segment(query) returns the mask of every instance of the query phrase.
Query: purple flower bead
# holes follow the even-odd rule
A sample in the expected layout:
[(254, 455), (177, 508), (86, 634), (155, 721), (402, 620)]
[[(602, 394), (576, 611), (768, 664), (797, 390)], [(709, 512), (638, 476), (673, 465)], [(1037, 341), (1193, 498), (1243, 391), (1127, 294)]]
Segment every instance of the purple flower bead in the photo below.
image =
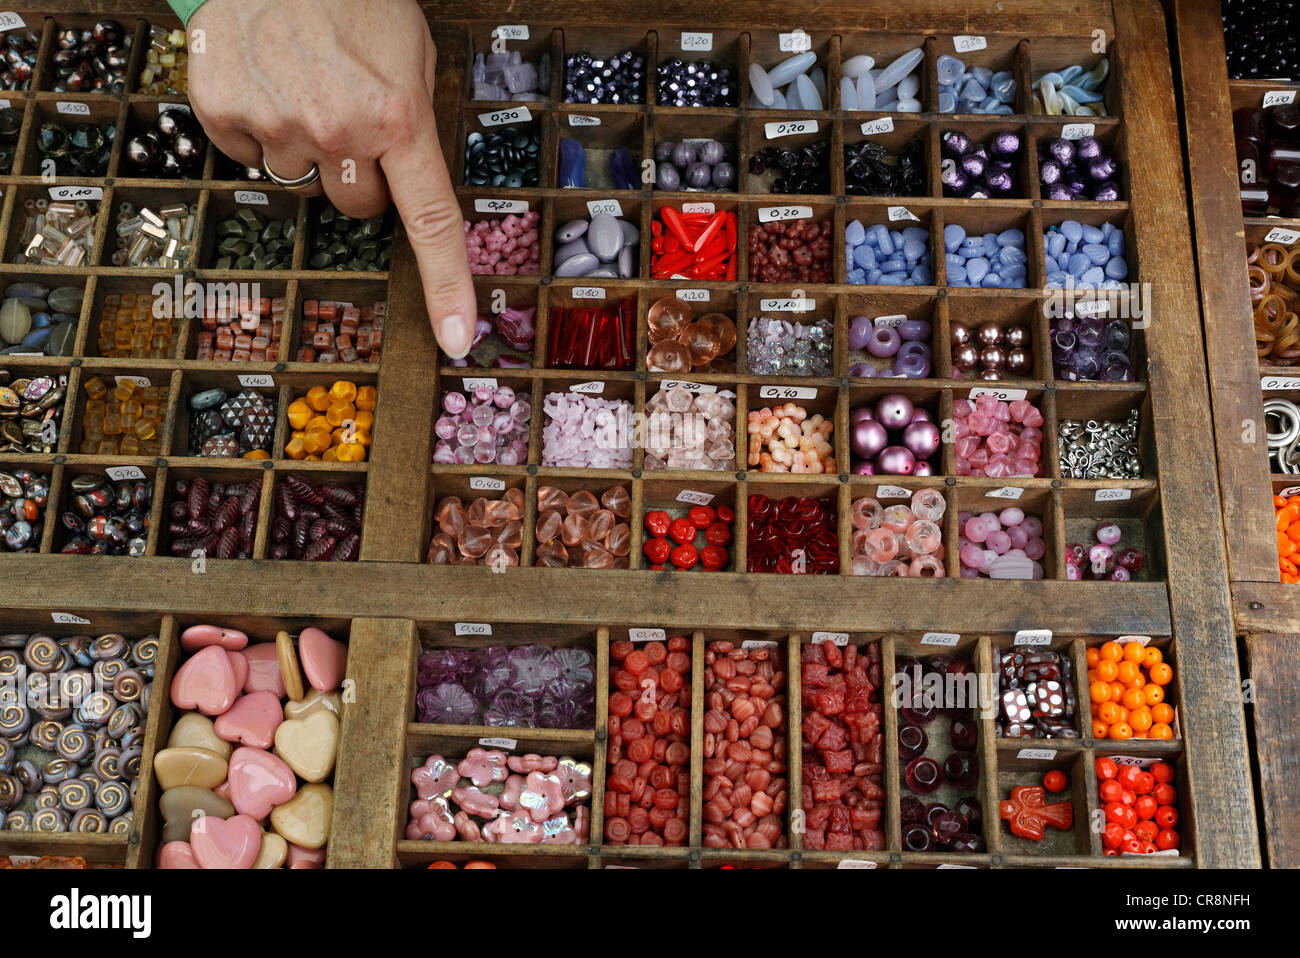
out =
[(510, 689), (525, 695), (536, 695), (542, 692), (546, 685), (559, 675), (559, 666), (556, 662), (551, 648), (543, 645), (514, 648), (510, 653), (510, 673), (507, 684)]
[(464, 687), (454, 682), (447, 681), (440, 684), (435, 688), (426, 688), (417, 697), (417, 705), (420, 711), (421, 721), (442, 724), (472, 724), (478, 712), (478, 702)]
[(484, 712), (484, 724), (491, 727), (536, 727), (534, 700), (528, 696), (510, 689), (502, 689), (492, 698), (490, 707)]

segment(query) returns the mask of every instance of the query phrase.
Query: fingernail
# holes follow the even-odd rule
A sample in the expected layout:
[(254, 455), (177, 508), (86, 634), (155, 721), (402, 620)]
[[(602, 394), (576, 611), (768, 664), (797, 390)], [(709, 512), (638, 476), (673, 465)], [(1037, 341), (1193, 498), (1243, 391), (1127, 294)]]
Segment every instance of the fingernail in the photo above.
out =
[(457, 315), (452, 315), (444, 318), (441, 323), (440, 330), (443, 349), (449, 358), (453, 360), (459, 360), (468, 355), (472, 341), (473, 331), (472, 327), (464, 323), (461, 317)]

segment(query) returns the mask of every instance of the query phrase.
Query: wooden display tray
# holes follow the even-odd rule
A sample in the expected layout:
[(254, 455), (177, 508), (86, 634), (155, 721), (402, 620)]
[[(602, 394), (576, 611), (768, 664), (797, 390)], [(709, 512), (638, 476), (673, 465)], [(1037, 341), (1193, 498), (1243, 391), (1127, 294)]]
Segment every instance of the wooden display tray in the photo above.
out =
[[(835, 321), (840, 343), (850, 316), (901, 302), (930, 314), (940, 343), (954, 312), (1034, 317), (1035, 377), (1008, 384), (1028, 389), (1052, 431), (1058, 418), (1083, 417), (1142, 408), (1145, 478), (1118, 484), (1060, 479), (1048, 434), (1045, 478), (998, 481), (954, 477), (948, 449), (938, 478), (895, 483), (942, 488), (948, 498), (950, 543), (957, 509), (988, 502), (984, 493), (999, 485), (1019, 486), (1048, 526), (1047, 578), (1036, 582), (856, 578), (848, 574), (847, 535), (841, 534), (841, 575), (819, 577), (647, 574), (639, 568), (642, 506), (678, 489), (705, 489), (738, 506), (733, 566), (744, 569), (744, 509), (748, 493), (834, 494), (841, 509), (885, 478), (552, 469), (540, 466), (541, 397), (555, 385), (602, 379), (610, 394), (644, 403), (661, 374), (532, 369), (491, 372), (532, 392), (536, 414), (528, 466), (428, 468), (440, 393), (474, 371), (439, 368), (412, 253), (400, 234), (387, 277), (388, 307), (361, 557), (357, 565), (208, 560), (201, 574), (156, 548), (136, 560), (49, 555), (0, 557), (9, 607), (38, 613), (77, 608), (239, 624), (243, 616), (348, 619), (358, 702), (346, 724), (336, 788), (354, 791), (339, 809), (365, 810), (365, 820), (336, 818), (329, 865), (411, 865), (433, 852), (394, 843), (404, 827), (410, 762), (456, 732), (408, 728), (417, 637), (456, 620), (590, 628), (597, 648), (621, 627), (656, 626), (709, 639), (737, 630), (787, 638), (827, 629), (906, 646), (927, 631), (959, 632), (972, 650), (984, 650), (1022, 628), (1046, 627), (1088, 643), (1129, 633), (1176, 642), (1181, 701), (1180, 783), (1185, 783), (1184, 855), (1137, 864), (1258, 865), (1244, 724), (1238, 702), (1226, 708), (1222, 691), (1239, 685), (1221, 545), (1201, 538), (1206, 516), (1217, 522), (1217, 499), (1202, 477), (1212, 454), (1200, 342), (1195, 332), (1153, 321), (1137, 340), (1138, 383), (1090, 385), (1052, 382), (1038, 291), (907, 290), (837, 284), (806, 289)], [(1162, 16), (1155, 3), (1089, 2), (1067, 14), (1044, 2), (1007, 3), (1001, 11), (955, 14), (950, 4), (915, 3), (905, 23), (856, 8), (832, 14), (810, 3), (776, 11), (761, 3), (737, 3), (717, 30), (743, 74), (751, 56), (771, 67), (777, 31), (803, 27), (834, 72), (842, 53), (878, 41), (888, 52), (924, 45), (927, 107), (934, 60), (960, 33), (986, 35), (992, 52), (1016, 58), (1023, 105), (1030, 71), (1087, 59), (1094, 29), (1103, 31), (1112, 61), (1108, 119), (1097, 122), (1128, 167), (1120, 204), (1061, 204), (1038, 199), (966, 201), (933, 196), (899, 201), (929, 221), (1026, 229), (1031, 283), (1041, 279), (1041, 229), (1070, 215), (1113, 221), (1128, 233), (1130, 266), (1154, 288), (1155, 302), (1187, 302), (1194, 293), (1189, 246), (1174, 224), (1185, 222), (1176, 118)], [(435, 502), (480, 474), (522, 487), (530, 504), (539, 485), (553, 482), (601, 490), (619, 481), (633, 494), (634, 566), (628, 571), (532, 569), (532, 516), (526, 516), (522, 566), (504, 571), (422, 565)], [(533, 2), (525, 10), (490, 2), (467, 24), (449, 4), (425, 3), (439, 48), (438, 129), (452, 171), (458, 171), (467, 121), (490, 108), (465, 100), (470, 58), (498, 23), (523, 23), (555, 52), (598, 43), (606, 53), (632, 42), (667, 56), (673, 29), (697, 29), (697, 13), (684, 3), (658, 2), (639, 26), (571, 2)], [(609, 127), (639, 127), (639, 149), (652, 147), (655, 133), (716, 116), (738, 137), (741, 173), (767, 111), (566, 106), (553, 100), (528, 106), (544, 127), (542, 189), (457, 192), (468, 213), (477, 194), (529, 198), (542, 213), (543, 271), (550, 269), (550, 234), (557, 222), (602, 193), (551, 190), (559, 118), (570, 112), (598, 113)], [(1093, 500), (1098, 486), (1132, 487), (1132, 500), (1110, 508), (1143, 524), (1155, 579), (1130, 583), (1066, 582), (1060, 553), (1069, 519), (1111, 514)], [(1063, 122), (1044, 117), (950, 118), (929, 112), (900, 118), (935, 142), (942, 128), (1021, 129), (1032, 137)], [(542, 277), (476, 277), (482, 305), (497, 287), (545, 312), (575, 282)], [(946, 350), (936, 350), (936, 377), (898, 385), (942, 411), (973, 384), (950, 379)], [(834, 377), (811, 381), (840, 416), (880, 384), (849, 378), (841, 346)], [(791, 291), (747, 282), (743, 251), (739, 282), (708, 285), (733, 312), (742, 336), (750, 300)], [(799, 866), (817, 859), (798, 850), (717, 855), (697, 847), (666, 856), (693, 866), (723, 858)], [(880, 209), (896, 201), (830, 196), (797, 198), (832, 217), (838, 231), (854, 209)], [(740, 209), (742, 221), (771, 198), (750, 194), (676, 195)], [(836, 149), (870, 114), (819, 113)], [(792, 380), (722, 375), (738, 394), (739, 421), (762, 385)], [(601, 284), (625, 288), (639, 297), (639, 314), (673, 283), (635, 279)], [(621, 196), (648, 236), (649, 217), (665, 196), (637, 191)], [(985, 865), (1055, 864), (1051, 857), (1007, 855), (991, 839)], [(1125, 752), (1087, 737), (1054, 745), (1062, 755)], [(169, 360), (174, 399), (187, 375), (237, 371)], [(171, 470), (210, 467), (165, 456), (146, 464), (164, 490)], [(279, 460), (255, 467), (323, 476), (331, 468)], [(60, 451), (48, 464), (66, 470), (107, 464)], [(290, 273), (288, 281), (356, 281), (356, 274)], [(328, 378), (342, 370), (286, 367), (256, 371)], [(594, 843), (578, 859), (599, 865), (611, 851)], [(914, 865), (904, 857), (894, 842), (888, 863)], [(838, 280), (844, 278), (842, 240), (837, 233)], [(0, 265), (5, 282), (26, 268)], [(163, 20), (159, 4), (136, 7)]]
[[(1264, 435), (1264, 399), (1300, 397), (1295, 390), (1262, 392), (1263, 376), (1295, 376), (1295, 368), (1262, 366), (1256, 353), (1245, 258), (1245, 242), (1259, 242), (1272, 227), (1300, 230), (1300, 220), (1242, 217), (1231, 111), (1262, 104), (1265, 93), (1275, 90), (1300, 91), (1298, 81), (1236, 80), (1228, 79), (1219, 4), (1177, 1), (1174, 5), (1179, 58), (1186, 67), (1180, 71), (1197, 257), (1234, 618), (1237, 631), (1243, 635), (1253, 694), (1254, 737), (1269, 865), (1276, 867), (1300, 866), (1300, 810), (1289, 786), (1300, 758), (1300, 738), (1295, 729), (1296, 691), (1281, 663), (1293, 661), (1300, 648), (1300, 590), (1280, 581), (1272, 495), (1296, 483), (1293, 476), (1272, 473)], [(1260, 426), (1257, 441), (1249, 441), (1252, 424)]]

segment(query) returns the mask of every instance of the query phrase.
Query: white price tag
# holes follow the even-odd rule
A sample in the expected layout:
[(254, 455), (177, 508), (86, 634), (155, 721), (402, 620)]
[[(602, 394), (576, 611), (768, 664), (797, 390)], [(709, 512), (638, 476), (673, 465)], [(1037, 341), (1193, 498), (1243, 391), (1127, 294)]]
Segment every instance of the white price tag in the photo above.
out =
[(711, 52), (713, 47), (713, 34), (709, 32), (682, 32), (680, 39), (680, 46), (683, 51), (696, 52)]
[(810, 312), (816, 308), (816, 301), (811, 299), (775, 298), (760, 300), (760, 312)]
[(1017, 500), (1023, 495), (1024, 489), (1020, 487), (1004, 486), (986, 493), (985, 498), (993, 498)]
[(1261, 378), (1260, 386), (1261, 390), (1266, 391), (1289, 390), (1300, 389), (1300, 377), (1276, 376), (1267, 376)]
[(4, 32), (25, 27), (25, 21), (16, 12), (0, 12), (0, 32)]
[(811, 218), (813, 214), (811, 207), (803, 206), (793, 206), (789, 207), (763, 207), (758, 210), (758, 222), (768, 222)]
[(924, 645), (956, 646), (960, 639), (960, 634), (953, 633), (929, 632), (922, 635), (920, 643)]
[(665, 390), (675, 388), (681, 388), (693, 393), (716, 393), (718, 389), (718, 385), (700, 383), (685, 381), (678, 381), (666, 380), (661, 383), (661, 389)]
[(137, 466), (121, 466), (119, 467), (107, 467), (105, 471), (109, 478), (115, 481), (145, 479), (145, 475)]
[(759, 390), (759, 397), (765, 399), (779, 399), (783, 400), (806, 399), (816, 399), (819, 391), (813, 387), (783, 386), (771, 385), (773, 386), (761, 386)]
[(676, 501), (696, 505), (709, 506), (715, 497), (713, 494), (690, 490), (681, 490), (676, 497)]
[(1143, 853), (1121, 852), (1121, 857), (1147, 858), (1156, 856), (1163, 857), (1178, 857), (1180, 853), (1178, 849), (1169, 849), (1158, 850), (1154, 852)]
[(873, 320), (873, 325), (878, 328), (888, 327), (895, 328), (907, 319), (906, 315), (902, 314), (896, 314), (892, 315), (876, 317)]
[(137, 376), (114, 376), (115, 383), (119, 385), (125, 381), (129, 381), (133, 383), (138, 387), (151, 387), (151, 382), (147, 377)]
[(517, 739), (499, 737), (480, 738), (478, 744), (481, 746), (509, 750), (513, 750), (517, 745)]
[(1045, 749), (1025, 748), (1020, 750), (1017, 754), (1017, 759), (1040, 760), (1049, 761), (1055, 759), (1057, 752), (1053, 749)]
[(811, 636), (811, 641), (815, 643), (819, 643), (828, 641), (837, 646), (847, 646), (849, 641), (849, 637), (848, 633), (838, 632), (813, 632)]
[(662, 641), (666, 641), (666, 631), (661, 628), (630, 628), (628, 635), (629, 641), (634, 642)]
[(877, 869), (877, 863), (869, 860), (853, 859), (842, 859), (837, 864), (836, 869)]
[(1106, 488), (1095, 490), (1094, 502), (1121, 501), (1126, 501), (1132, 498), (1132, 489), (1122, 488)]
[(797, 29), (788, 33), (780, 33), (778, 37), (779, 43), (780, 52), (801, 53), (811, 50), (812, 44), (811, 37), (803, 29)]
[(91, 111), (88, 103), (80, 102), (58, 101), (56, 104), (56, 111), (61, 114), (81, 116), (89, 116)]
[(594, 217), (601, 214), (604, 214), (618, 218), (623, 216), (623, 213), (620, 202), (616, 199), (605, 199), (601, 200), (592, 200), (587, 202), (587, 206), (589, 211), (589, 216)]
[(1125, 635), (1119, 636), (1116, 640), (1121, 646), (1130, 642), (1136, 642), (1145, 647), (1150, 643), (1152, 637), (1143, 635)]
[(1294, 103), (1296, 98), (1296, 90), (1276, 90), (1266, 92), (1263, 97), (1262, 106), (1266, 108), (1279, 105), (1288, 105)]
[(59, 624), (91, 625), (91, 623), (89, 619), (74, 614), (63, 612), (51, 612), (53, 623)]
[(988, 395), (1000, 400), (1007, 401), (1024, 400), (1027, 396), (1027, 389), (1016, 389), (985, 387), (975, 387), (970, 390), (969, 397), (972, 401), (981, 396)]
[(894, 124), (891, 116), (887, 116), (880, 118), (864, 122), (860, 125), (860, 130), (862, 134), (868, 136), (877, 135), (894, 131)]
[(504, 40), (525, 40), (529, 39), (529, 27), (526, 25), (499, 25), (492, 31), (492, 36)]
[(595, 116), (578, 114), (568, 114), (568, 125), (571, 127), (588, 127), (601, 125), (601, 119)]
[(181, 103), (161, 102), (156, 105), (160, 114), (169, 110), (173, 110), (186, 113), (192, 114), (192, 108), (187, 104)]
[(694, 302), (706, 303), (710, 301), (711, 296), (709, 289), (697, 288), (683, 288), (675, 291), (676, 297), (684, 302), (696, 303)]
[(973, 869), (977, 866), (963, 864), (947, 863), (942, 863), (937, 866), (938, 869)]
[(906, 220), (918, 222), (920, 221), (918, 217), (905, 207), (899, 206), (892, 206), (887, 209), (888, 215), (888, 220), (892, 222)]
[(1013, 640), (1015, 645), (1032, 646), (1049, 645), (1054, 633), (1049, 629), (1028, 629), (1017, 631)]
[(532, 121), (532, 117), (528, 107), (518, 106), (511, 108), (479, 114), (478, 119), (483, 126), (493, 126)]
[(505, 480), (479, 476), (470, 478), (469, 485), (472, 490), (481, 491), (503, 491), (506, 487)]
[(954, 49), (959, 53), (967, 53), (982, 50), (987, 48), (987, 41), (984, 36), (970, 35), (960, 35), (953, 38)]
[(92, 201), (103, 200), (103, 188), (96, 186), (56, 186), (48, 188), (50, 199), (58, 201)]
[(769, 122), (764, 125), (765, 134), (768, 140), (787, 136), (814, 133), (818, 131), (817, 121), (807, 120), (805, 121), (791, 121)]
[(486, 387), (495, 390), (498, 385), (496, 378), (463, 378), (462, 382), (464, 391), (472, 391), (480, 387)]
[(602, 300), (606, 298), (606, 288), (578, 286), (573, 288), (571, 294), (574, 299), (597, 299)]
[(475, 199), (475, 211), (482, 213), (525, 213), (529, 211), (529, 200), (482, 199)]
[(1278, 243), (1288, 245), (1294, 244), (1300, 240), (1300, 231), (1286, 229), (1279, 227), (1275, 227), (1265, 235), (1264, 240), (1266, 242)]
[(480, 623), (458, 622), (454, 624), (454, 635), (458, 636), (493, 636), (492, 626), (488, 623)]
[(770, 648), (778, 648), (778, 642), (771, 640), (743, 640), (740, 646), (742, 650), (752, 650)]
[(876, 499), (888, 498), (892, 499), (903, 498), (911, 498), (912, 492), (908, 489), (894, 485), (879, 485), (876, 490)]
[(604, 387), (604, 383), (600, 381), (589, 381), (571, 385), (568, 391), (587, 394), (599, 394), (603, 393)]
[(1284, 498), (1289, 498), (1296, 495), (1300, 495), (1300, 486), (1289, 486), (1279, 491), (1277, 495)]
[(1091, 301), (1079, 302), (1074, 305), (1074, 312), (1076, 316), (1091, 316), (1105, 314), (1109, 309), (1109, 302), (1105, 300), (1095, 300)]
[(1142, 757), (1123, 755), (1110, 755), (1109, 758), (1118, 765), (1127, 765), (1142, 768), (1146, 768), (1153, 764), (1160, 759), (1156, 756), (1146, 757)]
[(1087, 137), (1095, 136), (1095, 124), (1089, 123), (1070, 123), (1063, 126), (1061, 132), (1062, 138), (1070, 140), (1078, 140)]
[(237, 376), (237, 380), (242, 387), (274, 387), (275, 383), (273, 377), (268, 374), (242, 374)]
[(248, 205), (257, 205), (264, 206), (269, 205), (269, 198), (267, 194), (263, 192), (246, 190), (238, 190), (234, 192), (234, 199), (237, 204)]
[(713, 203), (705, 202), (699, 202), (695, 203), (682, 203), (681, 212), (686, 215), (693, 214), (706, 214), (711, 215), (715, 213), (715, 207)]

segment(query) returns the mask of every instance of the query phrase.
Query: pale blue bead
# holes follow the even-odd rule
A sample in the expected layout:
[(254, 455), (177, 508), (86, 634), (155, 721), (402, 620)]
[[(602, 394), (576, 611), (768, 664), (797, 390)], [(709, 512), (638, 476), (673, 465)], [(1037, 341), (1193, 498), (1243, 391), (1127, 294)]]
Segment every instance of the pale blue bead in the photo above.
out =
[(993, 77), (993, 71), (987, 68), (975, 66), (970, 69), (969, 74), (975, 78), (981, 85), (987, 88)]
[(1076, 64), (1059, 71), (1059, 80), (1058, 87), (1069, 84), (1083, 73), (1083, 66)]
[(1048, 253), (1045, 257), (1045, 272), (1054, 272), (1059, 270), (1059, 266), (1055, 258)]
[(1052, 280), (1050, 279), (1044, 284), (1044, 288), (1051, 289), (1059, 289), (1063, 288), (1063, 282), (1060, 280)]
[(1006, 265), (1001, 267), (999, 273), (1003, 279), (1009, 283), (1018, 280), (1022, 287), (1027, 274), (1025, 265)]
[(910, 263), (918, 261), (925, 252), (926, 246), (924, 242), (912, 239), (907, 239), (904, 244), (904, 257)]
[(877, 283), (880, 285), (903, 285), (907, 278), (907, 273), (904, 271), (885, 272), (878, 278)]
[(923, 49), (919, 47), (908, 51), (900, 56), (881, 72), (876, 84), (877, 88), (886, 88), (894, 86), (913, 71), (920, 63), (924, 56)]
[(1013, 103), (1015, 96), (1015, 81), (1010, 73), (1003, 71), (993, 75), (990, 85), (990, 89), (993, 94), (1001, 103), (1008, 104)]
[(997, 99), (990, 95), (980, 103), (977, 112), (984, 114), (991, 114), (1001, 105)]
[(870, 56), (860, 54), (849, 58), (842, 63), (840, 73), (842, 77), (855, 78), (871, 70), (875, 62)]
[(840, 92), (841, 100), (841, 109), (848, 111), (855, 111), (859, 109), (856, 90), (852, 79), (845, 77), (841, 77), (841, 84)]
[(966, 263), (966, 269), (969, 280), (973, 283), (979, 283), (989, 271), (989, 265), (988, 260), (981, 256), (969, 259)]
[(898, 255), (894, 255), (879, 263), (881, 270), (887, 273), (905, 271), (907, 267), (907, 263), (904, 257)]
[(977, 238), (968, 238), (961, 246), (958, 253), (967, 259), (974, 256), (982, 255), (984, 251), (984, 247), (981, 239)]
[(964, 73), (965, 69), (963, 61), (950, 55), (941, 55), (937, 62), (937, 76), (939, 84), (947, 84), (954, 83)]
[(972, 114), (978, 112), (979, 100), (967, 98), (962, 98), (958, 100), (957, 108), (957, 112), (965, 114)]
[(1061, 74), (1054, 72), (1050, 72), (1042, 75), (1034, 81), (1034, 86), (1037, 87), (1043, 84), (1048, 84), (1058, 89), (1063, 83)]
[(801, 95), (797, 83), (792, 82), (785, 87), (784, 94), (787, 108), (794, 110), (803, 109)]
[(858, 246), (853, 249), (852, 258), (855, 265), (864, 269), (873, 269), (876, 265), (876, 256), (874, 250), (868, 245), (864, 244)]
[(846, 225), (846, 245), (850, 247), (855, 247), (860, 245), (865, 241), (866, 231), (864, 226), (860, 219), (854, 219)]
[(929, 266), (923, 262), (916, 265), (911, 274), (914, 284), (923, 286), (932, 284), (932, 275)]
[(1117, 232), (1117, 228), (1112, 223), (1104, 222), (1101, 228), (1104, 236), (1108, 237), (1113, 233)]
[(1117, 256), (1108, 260), (1104, 268), (1105, 273), (1107, 277), (1113, 280), (1121, 280), (1127, 277), (1128, 271), (1126, 260), (1121, 257)]
[(891, 98), (882, 102), (878, 102), (873, 109), (882, 112), (889, 112), (896, 111), (899, 106), (899, 101), (895, 98)]
[(879, 223), (871, 227), (867, 232), (867, 241), (879, 251), (883, 254), (887, 254), (893, 250), (892, 239), (887, 228)]
[(939, 95), (939, 109), (941, 113), (951, 113), (955, 112), (957, 103), (955, 95), (951, 92), (941, 91)]
[(1110, 253), (1117, 256), (1122, 255), (1124, 251), (1124, 234), (1116, 230), (1109, 235), (1106, 240), (1106, 246)]
[(983, 100), (986, 95), (986, 87), (972, 76), (968, 75), (962, 86), (960, 94), (961, 98), (978, 101)]
[(1027, 260), (1027, 256), (1023, 250), (1014, 246), (1004, 246), (999, 250), (998, 257), (1000, 263), (1009, 266), (1024, 264)]
[(967, 281), (967, 273), (964, 264), (956, 266), (950, 264), (947, 269), (947, 278), (949, 285), (966, 285)]
[(1072, 85), (1067, 85), (1059, 91), (1079, 103), (1089, 103), (1101, 101), (1103, 98), (1101, 94), (1091, 90), (1086, 90), (1078, 86)]
[(944, 233), (944, 246), (947, 251), (952, 252), (956, 250), (966, 238), (966, 231), (961, 225), (951, 223), (945, 226)]
[(1080, 251), (1071, 255), (1067, 264), (1067, 272), (1074, 276), (1079, 277), (1083, 275), (1092, 265), (1091, 259)]
[(996, 241), (999, 246), (1023, 247), (1025, 242), (1025, 235), (1022, 229), (1016, 228), (1010, 228), (1003, 231), (997, 235)]
[(1101, 288), (1109, 290), (1113, 289), (1117, 290), (1123, 288), (1121, 283), (1115, 280), (1108, 280), (1104, 283), (1103, 283)]
[(1081, 234), (1084, 243), (1102, 243), (1106, 237), (1101, 230), (1096, 227), (1086, 224), (1081, 224)]
[(773, 87), (782, 87), (799, 76), (805, 73), (816, 64), (816, 54), (810, 51), (798, 54), (789, 58), (770, 70), (767, 75), (769, 81)]
[(788, 108), (788, 104), (786, 96), (780, 89), (775, 89), (773, 95), (773, 101), (770, 108), (775, 109), (784, 109)]
[(1050, 232), (1045, 235), (1045, 244), (1049, 253), (1054, 257), (1059, 257), (1066, 247), (1066, 238), (1062, 232)]
[(1079, 222), (1072, 220), (1067, 220), (1060, 224), (1059, 229), (1060, 233), (1064, 235), (1067, 241), (1073, 243), (1077, 243), (1083, 235), (1083, 227)]
[(859, 110), (876, 110), (876, 100), (874, 78), (871, 71), (860, 74), (856, 81), (856, 91)]
[(1096, 284), (1103, 282), (1106, 277), (1103, 268), (1099, 266), (1093, 266), (1082, 273), (1080, 278), (1083, 283)]
[(813, 82), (807, 75), (801, 75), (796, 78), (795, 83), (802, 109), (819, 111), (823, 109), (823, 99)]
[(861, 285), (866, 283), (866, 274), (864, 270), (860, 268), (856, 268), (848, 271), (848, 284)]
[(1091, 243), (1083, 245), (1081, 252), (1089, 258), (1094, 265), (1100, 265), (1104, 266), (1110, 256), (1109, 250), (1106, 246), (1096, 243)]
[(990, 232), (984, 234), (981, 238), (984, 250), (988, 253), (995, 254), (998, 248), (998, 234)]
[(998, 274), (990, 272), (983, 277), (980, 282), (980, 286), (984, 288), (1004, 288), (1005, 285), (1002, 279)]
[(991, 111), (993, 115), (1012, 115), (1014, 112), (1013, 108), (1009, 105), (1005, 104), (1001, 104)]
[(870, 268), (868, 272), (866, 283), (868, 285), (876, 285), (883, 272), (877, 268)]
[(914, 226), (904, 228), (901, 232), (904, 240), (915, 240), (924, 243), (928, 242), (929, 236), (928, 231), (923, 228)]
[(947, 252), (945, 255), (945, 265), (950, 270), (959, 267), (964, 268), (965, 258), (957, 253)]
[(892, 242), (894, 252), (900, 252), (904, 249), (905, 238), (900, 230), (890, 231), (890, 238)]
[(749, 70), (749, 76), (751, 91), (762, 106), (773, 106), (773, 99), (774, 85), (766, 71), (757, 63), (751, 63)]
[(825, 71), (819, 66), (813, 69), (808, 75), (823, 102), (827, 100), (827, 87)]

